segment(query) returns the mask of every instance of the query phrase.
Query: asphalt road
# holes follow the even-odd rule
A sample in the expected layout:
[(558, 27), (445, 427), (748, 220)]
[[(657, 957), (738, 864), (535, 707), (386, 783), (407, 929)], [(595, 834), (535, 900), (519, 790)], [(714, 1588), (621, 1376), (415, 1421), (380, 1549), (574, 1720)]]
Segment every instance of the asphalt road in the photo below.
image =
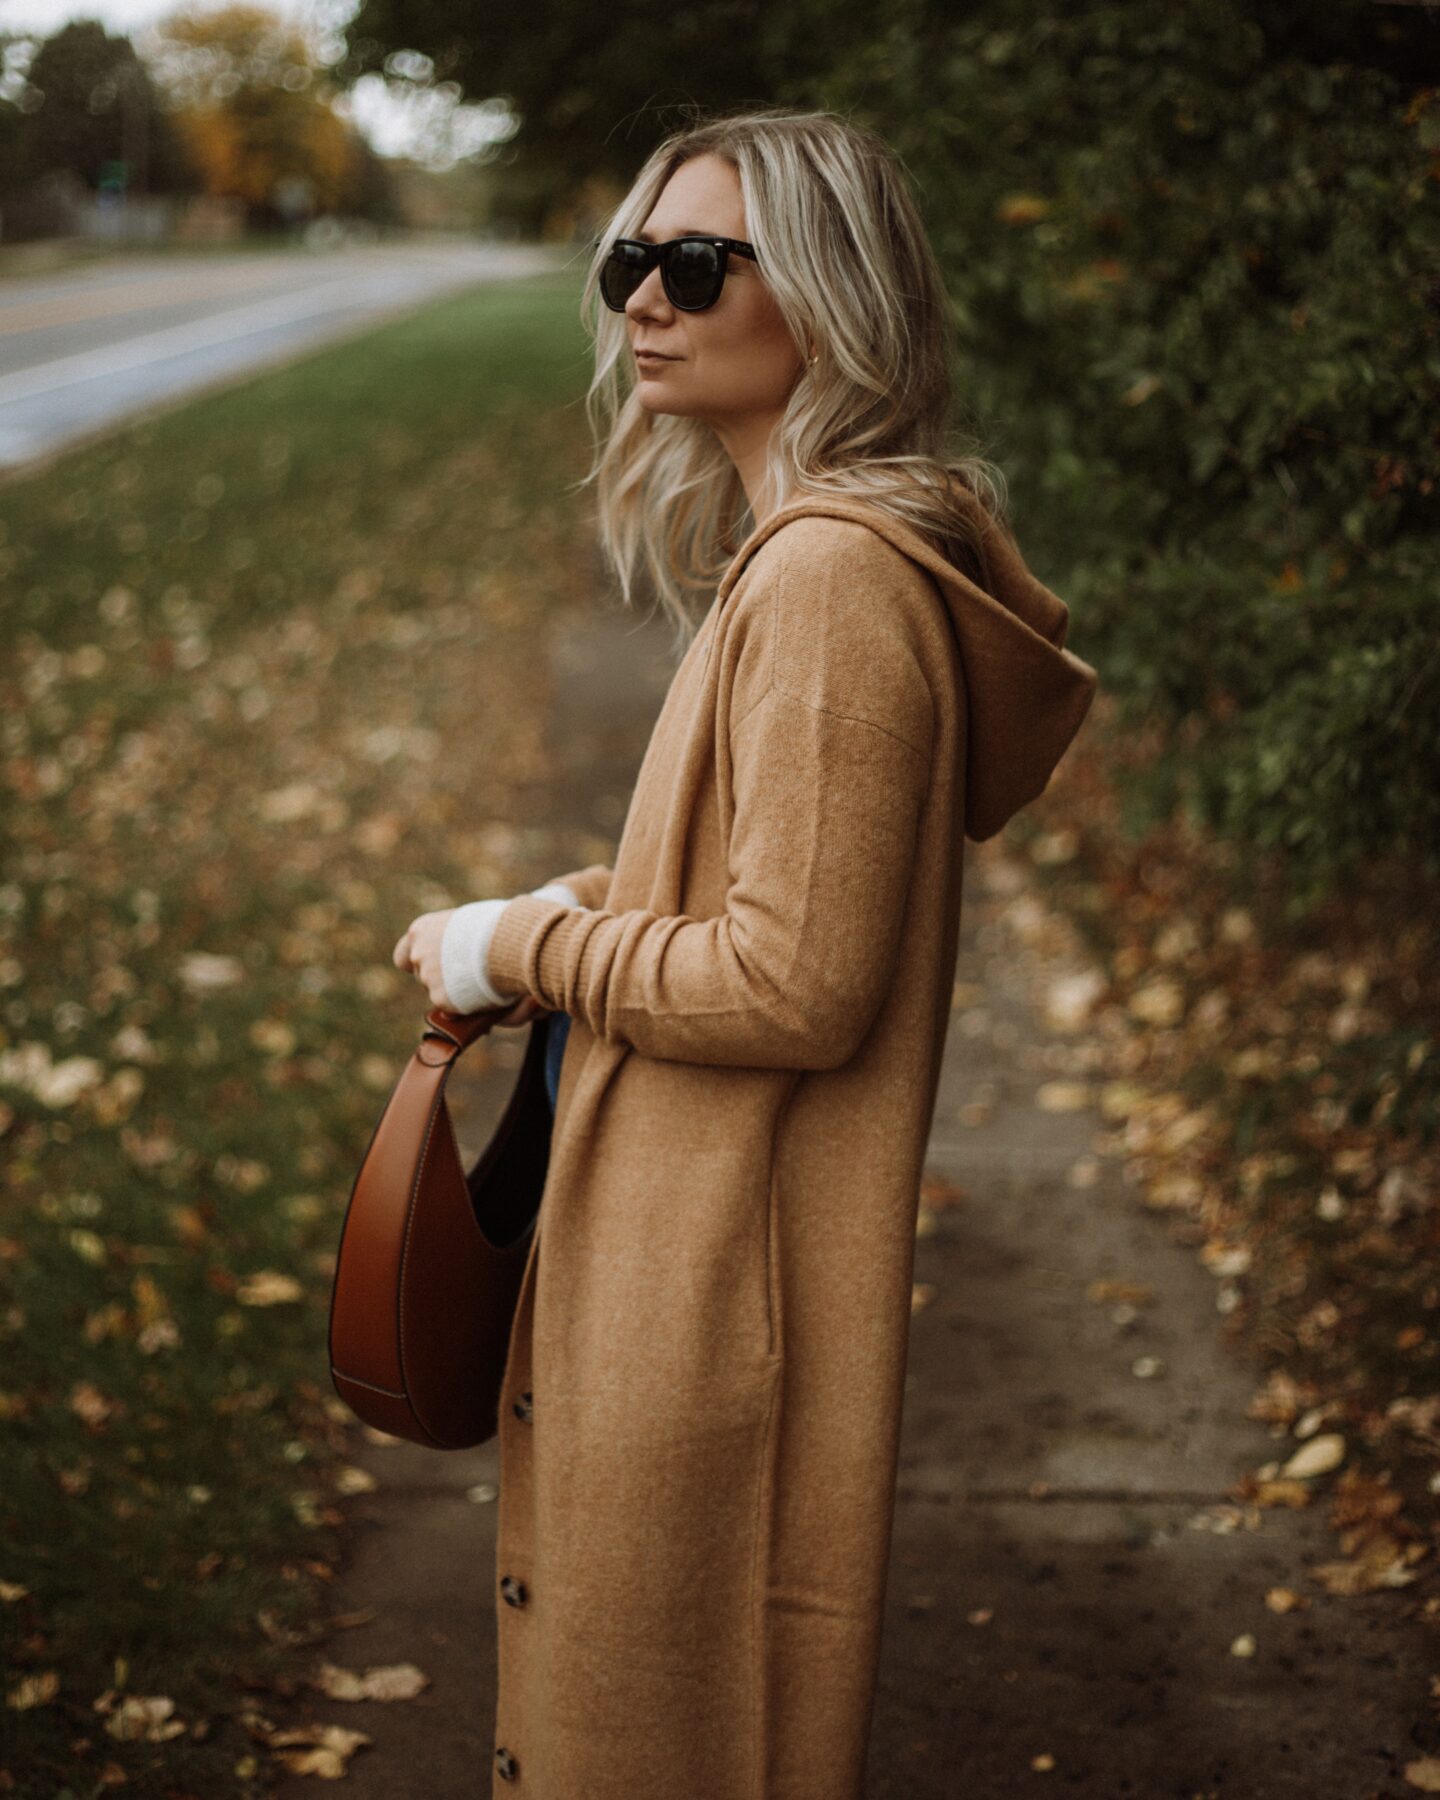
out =
[(99, 433), (136, 413), (173, 404), (364, 329), (374, 322), (459, 288), (558, 267), (568, 254), (563, 248), (541, 245), (428, 242), (320, 250), (214, 253), (199, 257), (127, 255), (52, 274), (0, 280), (0, 474), (16, 470)]

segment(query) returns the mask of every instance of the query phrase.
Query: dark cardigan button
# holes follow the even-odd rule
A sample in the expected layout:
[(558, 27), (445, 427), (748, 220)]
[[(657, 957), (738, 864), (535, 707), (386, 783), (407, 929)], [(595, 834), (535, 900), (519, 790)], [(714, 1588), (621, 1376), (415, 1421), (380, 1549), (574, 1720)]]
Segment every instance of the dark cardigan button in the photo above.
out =
[(496, 1761), (497, 1771), (501, 1779), (508, 1781), (512, 1781), (518, 1778), (519, 1768), (518, 1761), (506, 1747), (499, 1747), (496, 1751)]
[(523, 1607), (526, 1600), (526, 1590), (522, 1582), (512, 1576), (506, 1575), (501, 1578), (500, 1586), (502, 1595), (508, 1604), (514, 1607)]
[(532, 1391), (527, 1391), (514, 1400), (512, 1409), (517, 1418), (530, 1423), (533, 1419), (533, 1395)]

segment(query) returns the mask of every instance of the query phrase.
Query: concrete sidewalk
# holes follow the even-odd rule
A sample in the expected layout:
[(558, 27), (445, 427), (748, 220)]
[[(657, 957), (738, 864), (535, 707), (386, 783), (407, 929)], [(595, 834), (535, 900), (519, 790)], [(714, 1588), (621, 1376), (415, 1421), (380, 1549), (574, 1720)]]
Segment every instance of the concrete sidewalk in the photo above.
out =
[[(1091, 1800), (1316, 1800), (1405, 1800), (1404, 1763), (1422, 1753), (1410, 1730), (1427, 1705), (1428, 1648), (1395, 1592), (1336, 1599), (1307, 1577), (1307, 1566), (1337, 1555), (1321, 1495), (1309, 1510), (1247, 1513), (1226, 1498), (1236, 1478), (1294, 1447), (1244, 1415), (1261, 1376), (1224, 1343), (1213, 1278), (1161, 1215), (1147, 1212), (1095, 1149), (1097, 1112), (1043, 1110), (1035, 1095), (1045, 1081), (1079, 1079), (1072, 1041), (1048, 1036), (1034, 1005), (1039, 955), (1009, 923), (1025, 878), (1001, 853), (970, 850), (958, 990), (928, 1162), (938, 1186), (917, 1240), (915, 1282), (931, 1292), (913, 1319), (881, 1684), (874, 1720), (868, 1800), (996, 1800), (1061, 1791)], [(350, 1502), (354, 1552), (335, 1586), (335, 1611), (373, 1610), (372, 1622), (339, 1633), (316, 1654), (351, 1668), (414, 1661), (433, 1681), (415, 1702), (339, 1704), (313, 1694), (267, 1717), (329, 1721), (372, 1734), (346, 1776), (354, 1795), (461, 1800), (489, 1793), (494, 1695), (494, 1446), (455, 1455), (363, 1441), (355, 1454), (379, 1488)], [(667, 628), (609, 610), (567, 623), (557, 639), (552, 719), (558, 778), (534, 799), (539, 831), (555, 830), (560, 869), (559, 832), (617, 837), (632, 779), (672, 666)], [(490, 1071), (468, 1056), (451, 1084), (462, 1147), (473, 1155), (513, 1080), (524, 1034), (495, 1033)], [(1099, 1279), (1138, 1285), (1154, 1297), (1130, 1308), (1086, 1295)], [(1292, 1588), (1306, 1604), (1283, 1614), (1265, 1604), (1271, 1589)]]

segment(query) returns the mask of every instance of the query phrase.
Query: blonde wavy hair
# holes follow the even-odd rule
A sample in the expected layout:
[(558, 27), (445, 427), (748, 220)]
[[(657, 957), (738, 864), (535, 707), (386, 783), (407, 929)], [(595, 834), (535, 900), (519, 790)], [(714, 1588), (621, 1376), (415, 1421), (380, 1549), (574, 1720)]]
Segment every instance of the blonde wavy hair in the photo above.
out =
[(953, 319), (942, 277), (899, 158), (874, 132), (830, 112), (750, 108), (729, 114), (705, 115), (657, 145), (599, 235), (582, 296), (581, 311), (596, 354), (585, 404), (596, 456), (577, 488), (595, 487), (599, 540), (629, 604), (643, 569), (686, 643), (701, 622), (692, 600), (707, 598), (755, 522), (738, 472), (712, 430), (699, 419), (647, 412), (636, 398), (625, 316), (606, 308), (597, 286), (605, 252), (615, 236), (635, 236), (674, 170), (704, 152), (725, 157), (737, 171), (745, 205), (746, 235), (797, 347), (815, 345), (819, 359), (799, 376), (769, 447), (769, 488), (780, 506), (809, 493), (862, 499), (906, 521), (965, 572), (984, 580), (983, 514), (1006, 529), (1004, 474), (969, 442), (952, 448)]

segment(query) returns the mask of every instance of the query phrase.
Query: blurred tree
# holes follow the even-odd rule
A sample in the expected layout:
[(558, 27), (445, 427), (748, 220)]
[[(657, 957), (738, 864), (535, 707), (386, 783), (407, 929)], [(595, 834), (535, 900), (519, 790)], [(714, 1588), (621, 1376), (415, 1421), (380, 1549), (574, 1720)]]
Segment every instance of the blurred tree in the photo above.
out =
[(147, 69), (127, 37), (110, 35), (97, 20), (83, 20), (69, 23), (39, 45), (24, 76), (24, 101), (0, 109), (7, 116), (0, 124), (0, 164), (8, 169), (7, 187), (60, 171), (72, 172), (93, 189), (99, 186), (103, 165), (123, 160), (128, 170), (127, 189), (131, 194), (184, 189), (192, 180), (186, 158)]
[(0, 34), (0, 202), (32, 180), (29, 115), (41, 103), (39, 94), (24, 79), (23, 68), (30, 59), (34, 48), (33, 41), (13, 32)]
[(467, 0), (363, 0), (345, 30), (349, 53), (337, 72), (349, 81), (372, 71), (388, 77), (453, 82), (470, 101), (503, 98), (519, 116), (518, 129), (496, 156), (507, 178), (497, 191), (497, 214), (522, 231), (539, 232), (554, 209), (569, 204), (579, 171), (604, 184), (626, 184), (645, 155), (691, 106), (720, 107), (803, 99), (836, 60), (860, 49), (883, 30), (898, 8), (895, 0), (702, 0), (665, 12), (646, 0), (618, 0), (601, 10), (590, 0), (544, 0), (516, 10), (472, 7)]
[(272, 226), (318, 212), (346, 208), (363, 191), (374, 195), (374, 181), (359, 135), (335, 109), (336, 85), (301, 30), (263, 8), (239, 3), (206, 14), (178, 13), (158, 24), (157, 76), (172, 98), (178, 128), (211, 194), (244, 200), (255, 226)]

